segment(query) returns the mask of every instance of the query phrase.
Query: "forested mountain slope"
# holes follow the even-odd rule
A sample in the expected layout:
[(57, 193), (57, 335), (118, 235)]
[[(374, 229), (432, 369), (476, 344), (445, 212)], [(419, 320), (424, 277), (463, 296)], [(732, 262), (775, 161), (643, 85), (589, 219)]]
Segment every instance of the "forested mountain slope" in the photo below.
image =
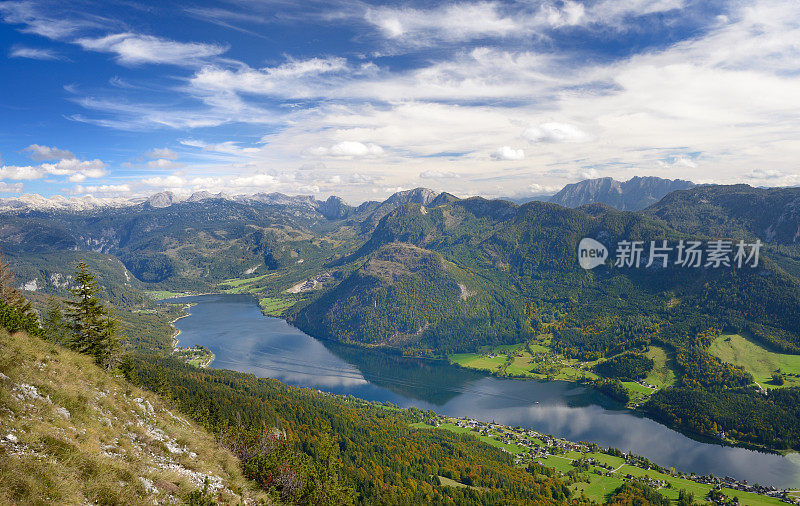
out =
[[(208, 199), (200, 202), (184, 202), (164, 207), (153, 207), (145, 204), (121, 209), (74, 213), (32, 212), (18, 214), (4, 213), (0, 230), (0, 243), (4, 251), (17, 265), (36, 264), (41, 268), (53, 265), (42, 256), (59, 252), (89, 252), (111, 255), (119, 259), (129, 272), (128, 282), (165, 283), (174, 288), (206, 289), (219, 281), (252, 272), (262, 273), (308, 261), (305, 268), (314, 268), (316, 259), (328, 256), (335, 244), (324, 235), (332, 229), (331, 223), (314, 208), (266, 204), (258, 202), (240, 203), (222, 199)], [(37, 276), (39, 288), (58, 288), (51, 279)], [(28, 275), (28, 269), (17, 267), (21, 277)]]
[[(414, 429), (401, 411), (356, 399), (325, 394), (311, 389), (291, 388), (274, 380), (257, 378), (252, 375), (220, 370), (199, 370), (173, 360), (137, 357), (128, 373), (150, 389), (165, 385), (169, 395), (180, 408), (209, 427), (223, 427), (228, 424), (254, 426), (279, 424), (286, 431), (289, 442), (309, 457), (314, 466), (330, 475), (339, 475), (342, 484), (351, 487), (351, 500), (357, 504), (450, 504), (477, 505), (536, 504), (547, 505), (588, 503), (573, 496), (567, 485), (550, 470), (534, 467), (527, 469), (514, 467), (514, 455), (478, 441), (474, 435)], [(447, 477), (467, 486), (441, 486), (439, 476)], [(347, 504), (344, 499), (329, 504)], [(258, 469), (245, 464), (245, 469)]]
[[(353, 342), (442, 351), (471, 350), (481, 345), (520, 342), (538, 332), (553, 332), (558, 348), (587, 357), (617, 352), (651, 340), (675, 343), (692, 341), (693, 333), (708, 327), (745, 326), (760, 334), (764, 340), (787, 349), (799, 349), (800, 322), (794, 310), (800, 303), (800, 282), (767, 258), (758, 269), (713, 268), (630, 268), (605, 265), (589, 272), (578, 267), (576, 255), (577, 245), (582, 237), (593, 237), (610, 246), (622, 240), (677, 241), (690, 237), (646, 216), (596, 205), (573, 210), (537, 201), (520, 207), (507, 202), (472, 198), (433, 207), (408, 204), (384, 217), (369, 240), (348, 260), (361, 267), (339, 285), (298, 311), (294, 321), (302, 328), (323, 337)], [(426, 258), (426, 268), (419, 268), (420, 258)], [(694, 238), (709, 238), (700, 232)]]
[[(663, 202), (642, 213), (622, 212), (597, 204), (571, 209), (538, 201), (519, 206), (506, 202), (473, 198), (426, 206), (408, 203), (383, 218), (367, 241), (346, 260), (358, 268), (338, 284), (289, 314), (297, 326), (319, 337), (363, 345), (397, 348), (408, 354), (436, 356), (492, 345), (540, 341), (544, 335), (551, 350), (582, 361), (592, 361), (629, 351), (641, 353), (654, 343), (673, 354), (677, 384), (659, 391), (642, 408), (664, 422), (712, 437), (722, 430), (740, 441), (776, 448), (800, 448), (795, 399), (797, 388), (784, 388), (765, 399), (752, 388), (754, 378), (741, 367), (726, 363), (707, 351), (723, 330), (742, 334), (770, 349), (800, 354), (800, 284), (790, 256), (796, 253), (789, 234), (800, 225), (792, 207), (797, 190), (760, 190), (747, 187), (703, 187), (671, 194)], [(681, 240), (743, 239), (754, 242), (761, 236), (765, 242), (757, 267), (654, 265), (646, 269), (649, 253), (644, 250), (640, 268), (615, 266), (613, 245), (625, 240), (675, 244)], [(609, 247), (611, 260), (588, 272), (577, 266), (577, 243), (588, 236)], [(709, 208), (720, 219), (703, 226), (709, 202), (717, 202)], [(752, 210), (745, 204), (750, 197), (763, 211)]]
[(689, 190), (672, 192), (662, 200), (643, 211), (644, 214), (662, 219), (675, 229), (688, 233), (700, 231), (707, 235), (737, 238), (759, 237), (764, 242), (779, 244), (800, 244), (800, 188), (755, 188), (742, 184), (728, 186), (714, 185), (700, 186)]

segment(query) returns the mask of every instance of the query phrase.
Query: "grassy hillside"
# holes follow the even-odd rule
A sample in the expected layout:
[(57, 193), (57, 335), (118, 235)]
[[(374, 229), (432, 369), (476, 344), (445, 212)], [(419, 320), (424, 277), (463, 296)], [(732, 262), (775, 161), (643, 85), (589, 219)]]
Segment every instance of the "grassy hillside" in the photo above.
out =
[(800, 386), (800, 355), (795, 355), (773, 352), (754, 342), (738, 334), (723, 334), (714, 341), (709, 348), (709, 352), (726, 362), (740, 366), (753, 375), (755, 381), (765, 388), (773, 388), (777, 386), (773, 384), (772, 375), (779, 372), (783, 375), (785, 383), (781, 386)]
[(232, 454), (218, 446), (212, 436), (196, 424), (169, 410), (158, 397), (100, 369), (91, 358), (21, 333), (10, 335), (0, 328), (0, 487), (0, 504), (148, 504), (187, 500), (190, 494), (198, 495), (208, 479), (210, 495), (224, 503), (238, 504), (242, 498), (268, 498), (253, 489), (242, 476), (237, 460)]
[[(487, 445), (470, 435), (459, 435), (444, 431), (421, 431), (409, 426), (408, 412), (346, 396), (336, 396), (305, 388), (292, 388), (277, 381), (231, 371), (193, 368), (178, 361), (151, 356), (136, 356), (129, 373), (148, 388), (168, 388), (180, 409), (209, 427), (223, 427), (230, 424), (256, 428), (265, 423), (280, 426), (286, 433), (290, 442), (309, 459), (306, 468), (323, 470), (327, 476), (339, 474), (342, 482), (353, 491), (353, 502), (360, 505), (385, 504), (457, 504), (461, 505), (562, 504), (570, 499), (566, 483), (555, 477), (538, 476), (516, 466), (512, 455), (493, 445)], [(441, 484), (437, 476), (444, 476), (470, 487), (453, 487)]]

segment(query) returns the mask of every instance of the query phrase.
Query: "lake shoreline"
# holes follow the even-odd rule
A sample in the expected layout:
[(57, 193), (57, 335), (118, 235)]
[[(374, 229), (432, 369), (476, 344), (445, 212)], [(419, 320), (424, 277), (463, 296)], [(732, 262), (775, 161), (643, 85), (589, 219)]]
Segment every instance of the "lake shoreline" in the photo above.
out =
[[(198, 318), (176, 322), (187, 334), (183, 340), (187, 343), (206, 346), (216, 353), (215, 367), (276, 379), (292, 386), (310, 388), (338, 395), (350, 395), (368, 402), (387, 402), (402, 406), (429, 410), (447, 416), (467, 416), (477, 419), (493, 420), (511, 426), (522, 425), (574, 441), (590, 441), (646, 456), (659, 464), (703, 474), (728, 475), (758, 483), (800, 484), (800, 468), (797, 461), (772, 450), (716, 440), (671, 427), (637, 410), (621, 409), (620, 403), (603, 401), (604, 397), (576, 382), (498, 376), (492, 373), (459, 366), (441, 358), (408, 356), (383, 348), (372, 348), (313, 337), (303, 332), (284, 318), (264, 315), (248, 295), (212, 294), (218, 296), (194, 301), (200, 306), (190, 314)], [(533, 379), (538, 381), (522, 383), (516, 379)]]

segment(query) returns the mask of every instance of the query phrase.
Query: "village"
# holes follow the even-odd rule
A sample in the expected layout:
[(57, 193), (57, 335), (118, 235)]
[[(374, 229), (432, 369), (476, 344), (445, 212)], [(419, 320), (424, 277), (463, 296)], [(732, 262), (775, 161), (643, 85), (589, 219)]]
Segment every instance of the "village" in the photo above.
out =
[[(792, 494), (798, 491), (780, 490), (773, 486), (764, 486), (727, 476), (722, 478), (709, 475), (688, 474), (672, 469), (665, 469), (640, 456), (610, 448), (605, 450), (596, 445), (569, 441), (520, 426), (512, 427), (492, 422), (486, 422), (464, 417), (456, 418), (426, 412), (430, 415), (422, 421), (425, 425), (472, 434), (487, 442), (493, 440), (498, 448), (514, 455), (514, 463), (519, 466), (534, 464), (553, 467), (553, 460), (563, 461), (565, 465), (557, 466), (571, 474), (579, 481), (581, 472), (600, 477), (613, 477), (627, 481), (637, 481), (657, 490), (672, 488), (681, 488), (680, 483), (684, 481), (707, 486), (707, 494), (702, 499), (715, 504), (752, 504), (744, 497), (730, 495), (735, 491), (767, 497), (789, 504), (800, 504), (800, 499)], [(611, 465), (609, 457), (616, 457), (617, 466)], [(570, 473), (570, 468), (580, 471)]]
[(206, 347), (199, 345), (184, 348), (176, 347), (173, 352), (173, 356), (191, 365), (201, 368), (207, 368), (213, 361), (215, 357), (214, 353)]

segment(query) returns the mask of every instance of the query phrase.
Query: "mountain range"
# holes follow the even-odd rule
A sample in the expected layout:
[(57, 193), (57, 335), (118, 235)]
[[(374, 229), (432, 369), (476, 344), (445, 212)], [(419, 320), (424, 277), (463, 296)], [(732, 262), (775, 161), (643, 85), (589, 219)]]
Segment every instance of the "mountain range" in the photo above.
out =
[(574, 207), (594, 203), (602, 203), (621, 210), (641, 210), (659, 201), (666, 195), (674, 191), (690, 189), (696, 185), (692, 182), (678, 179), (664, 179), (656, 177), (642, 177), (636, 176), (626, 181), (621, 182), (609, 177), (594, 179), (590, 179), (568, 185), (551, 197), (548, 201), (567, 207)]
[[(696, 419), (678, 413), (709, 409), (713, 404), (685, 404), (686, 398), (730, 402), (729, 392), (753, 383), (750, 375), (707, 352), (712, 340), (723, 329), (745, 335), (772, 350), (800, 354), (800, 188), (754, 188), (744, 185), (704, 185), (670, 192), (644, 210), (621, 211), (605, 203), (584, 203), (574, 208), (540, 200), (519, 205), (504, 199), (462, 198), (421, 188), (397, 193), (384, 201), (351, 206), (334, 196), (324, 201), (272, 193), (238, 197), (204, 194), (180, 201), (167, 192), (125, 207), (98, 207), (82, 211), (55, 209), (6, 211), (0, 222), (0, 246), (11, 262), (22, 289), (66, 296), (75, 262), (82, 257), (103, 282), (105, 296), (134, 319), (147, 304), (145, 291), (175, 291), (251, 293), (267, 301), (279, 301), (286, 309), (282, 316), (314, 337), (359, 346), (375, 347), (409, 355), (435, 357), (546, 338), (550, 350), (585, 362), (642, 350), (653, 343), (669, 351), (679, 388), (654, 396), (653, 413), (669, 422), (708, 434), (717, 414), (707, 413)], [(752, 268), (666, 265), (645, 268), (650, 253), (643, 252), (641, 268), (614, 265), (614, 256), (590, 272), (579, 267), (576, 252), (582, 238), (591, 238), (610, 248), (624, 240), (655, 244), (727, 239), (763, 243), (758, 265)], [(636, 179), (624, 188), (636, 190), (625, 205), (655, 198), (651, 192), (673, 183)], [(752, 427), (741, 431), (751, 441), (773, 447), (800, 444), (800, 438), (787, 442)], [(615, 185), (587, 182), (586, 187), (599, 189), (594, 196)], [(748, 389), (736, 400), (755, 405)]]
[[(258, 202), (265, 204), (314, 208), (330, 219), (343, 218), (351, 214), (361, 214), (369, 212), (369, 223), (373, 225), (394, 208), (405, 203), (416, 203), (428, 205), (439, 193), (424, 187), (396, 192), (383, 202), (367, 201), (354, 208), (334, 195), (322, 202), (310, 196), (291, 196), (275, 192), (237, 195), (199, 191), (193, 193), (188, 197), (181, 198), (169, 191), (159, 192), (148, 197), (124, 198), (101, 198), (89, 196), (73, 197), (56, 196), (47, 198), (34, 194), (28, 194), (17, 197), (0, 199), (0, 212), (34, 210), (85, 211), (94, 209), (139, 206), (158, 208), (167, 207), (182, 202), (199, 202), (216, 199), (232, 201), (241, 203)], [(623, 183), (611, 178), (590, 179), (567, 185), (553, 196), (544, 195), (527, 198), (507, 199), (520, 204), (533, 200), (548, 201), (569, 207), (575, 207), (591, 203), (603, 203), (621, 210), (638, 210), (653, 204), (672, 191), (691, 188), (695, 185), (688, 181), (663, 179), (655, 177), (635, 177)]]

